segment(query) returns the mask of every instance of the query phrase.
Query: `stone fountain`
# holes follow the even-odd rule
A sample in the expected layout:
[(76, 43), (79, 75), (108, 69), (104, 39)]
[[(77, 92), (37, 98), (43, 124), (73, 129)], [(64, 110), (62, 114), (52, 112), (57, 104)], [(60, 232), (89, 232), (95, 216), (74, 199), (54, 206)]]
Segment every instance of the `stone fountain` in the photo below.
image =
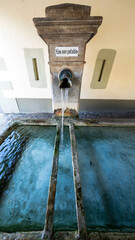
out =
[[(47, 43), (49, 52), (49, 61), (51, 76), (52, 90), (53, 94), (52, 97), (53, 109), (56, 115), (61, 115), (61, 95), (60, 85), (59, 81), (63, 81), (68, 82), (68, 77), (64, 74), (63, 80), (58, 77), (61, 76), (61, 71), (65, 71), (69, 70), (72, 75), (72, 83), (68, 84), (69, 90), (68, 102), (66, 103), (65, 110), (64, 114), (69, 116), (78, 115), (79, 107), (80, 94), (82, 78), (83, 70), (85, 62), (85, 55), (86, 43), (90, 41), (96, 34), (98, 29), (102, 22), (102, 16), (90, 16), (91, 8), (90, 6), (74, 4), (66, 3), (67, 4), (54, 5), (46, 8), (45, 10), (46, 18), (34, 18), (33, 20), (39, 36)], [(68, 87), (64, 83), (62, 86)]]

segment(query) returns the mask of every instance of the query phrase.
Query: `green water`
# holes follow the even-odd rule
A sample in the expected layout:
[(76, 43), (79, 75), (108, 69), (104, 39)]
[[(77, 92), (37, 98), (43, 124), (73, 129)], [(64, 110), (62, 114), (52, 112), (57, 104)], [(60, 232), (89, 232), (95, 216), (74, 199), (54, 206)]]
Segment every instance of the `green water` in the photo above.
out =
[(58, 169), (57, 183), (56, 194), (55, 202), (54, 221), (54, 231), (67, 230), (65, 231), (72, 230), (77, 230), (77, 223), (75, 197), (74, 186), (73, 177), (72, 158), (71, 151), (71, 147), (69, 135), (69, 131), (68, 127), (64, 127), (64, 135), (63, 142), (60, 146), (59, 160)]
[(76, 130), (77, 145), (80, 169), (83, 198), (86, 218), (86, 223), (89, 230), (98, 230), (115, 231), (134, 231), (135, 227), (135, 193), (134, 189), (135, 183), (135, 127), (78, 127)]
[[(134, 189), (135, 181), (135, 127), (75, 127), (76, 136), (82, 188), (84, 207), (87, 227), (89, 231), (135, 231), (135, 193)], [(8, 232), (41, 230), (44, 228), (45, 216), (53, 157), (54, 143), (56, 132), (55, 127), (33, 126), (24, 126), (16, 129), (8, 136), (0, 147), (0, 231), (4, 231)], [(60, 149), (55, 205), (53, 231), (68, 230), (77, 230), (77, 225), (73, 176), (72, 160), (71, 153), (71, 148), (68, 128), (64, 126), (64, 141), (60, 145)]]
[[(10, 135), (4, 142), (0, 147), (0, 166), (2, 170), (2, 166), (9, 175), (9, 180), (4, 188), (2, 195), (0, 199), (0, 231), (12, 232), (19, 231), (24, 231), (41, 230), (44, 228), (45, 216), (48, 194), (49, 184), (52, 166), (54, 143), (56, 131), (54, 127), (32, 126), (26, 126), (22, 127), (18, 127), (15, 131), (13, 131)], [(4, 174), (4, 170), (0, 172), (1, 179)], [(12, 165), (12, 171), (9, 170)]]

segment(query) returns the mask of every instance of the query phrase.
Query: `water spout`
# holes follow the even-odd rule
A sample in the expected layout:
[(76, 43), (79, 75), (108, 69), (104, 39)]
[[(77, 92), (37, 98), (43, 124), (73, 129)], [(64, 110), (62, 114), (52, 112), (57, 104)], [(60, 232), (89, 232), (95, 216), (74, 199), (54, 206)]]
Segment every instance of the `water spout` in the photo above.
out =
[(60, 71), (58, 75), (59, 83), (59, 87), (60, 89), (65, 88), (63, 89), (70, 88), (72, 87), (72, 71), (71, 73), (70, 69), (64, 69)]

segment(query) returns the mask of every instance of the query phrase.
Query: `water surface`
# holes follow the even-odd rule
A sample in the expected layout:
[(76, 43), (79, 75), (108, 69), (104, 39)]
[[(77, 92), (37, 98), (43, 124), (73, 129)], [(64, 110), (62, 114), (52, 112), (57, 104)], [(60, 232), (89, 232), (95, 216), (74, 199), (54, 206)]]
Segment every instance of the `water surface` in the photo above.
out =
[(72, 230), (76, 230), (77, 228), (77, 224), (75, 198), (74, 186), (73, 175), (72, 161), (71, 148), (69, 135), (69, 131), (68, 127), (64, 127), (64, 132), (63, 143), (60, 144), (59, 162), (58, 167), (57, 185), (56, 190), (55, 206), (54, 217), (54, 231), (63, 230), (67, 230), (65, 231)]
[(80, 169), (83, 196), (86, 219), (87, 227), (91, 230), (101, 229), (102, 230), (121, 230), (126, 231), (135, 229), (135, 193), (134, 189), (135, 183), (135, 127), (78, 127), (76, 130), (77, 145)]
[[(47, 202), (49, 185), (50, 178), (52, 166), (53, 153), (55, 136), (56, 132), (54, 127), (34, 126), (26, 126), (24, 127), (19, 127), (11, 133), (1, 146), (1, 153), (3, 164), (5, 160), (5, 162), (9, 164), (9, 167), (13, 166), (13, 162), (15, 162), (16, 167), (13, 167), (13, 171), (9, 173), (10, 175), (10, 180), (4, 189), (4, 190), (0, 199), (0, 231), (14, 232), (15, 231), (26, 231), (39, 230), (43, 229), (45, 220), (45, 214)], [(19, 159), (15, 159), (19, 151)], [(20, 149), (24, 151), (22, 153)]]

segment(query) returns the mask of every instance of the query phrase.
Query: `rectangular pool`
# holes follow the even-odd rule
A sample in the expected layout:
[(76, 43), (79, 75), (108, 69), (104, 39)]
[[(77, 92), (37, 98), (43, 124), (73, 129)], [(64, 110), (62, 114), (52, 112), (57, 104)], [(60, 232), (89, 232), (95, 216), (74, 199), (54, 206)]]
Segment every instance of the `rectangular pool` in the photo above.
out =
[(0, 188), (0, 231), (10, 232), (21, 231), (43, 230), (45, 221), (45, 215), (47, 203), (49, 184), (51, 174), (54, 145), (54, 143), (56, 132), (56, 128), (51, 126), (21, 126), (12, 131), (11, 133), (0, 146)]
[(86, 220), (87, 227), (90, 231), (94, 230), (117, 231), (121, 230), (124, 231), (135, 231), (135, 193), (134, 189), (135, 183), (135, 127), (103, 127), (101, 126), (93, 127), (76, 127), (75, 129), (77, 144), (79, 162), (81, 179), (83, 198)]

